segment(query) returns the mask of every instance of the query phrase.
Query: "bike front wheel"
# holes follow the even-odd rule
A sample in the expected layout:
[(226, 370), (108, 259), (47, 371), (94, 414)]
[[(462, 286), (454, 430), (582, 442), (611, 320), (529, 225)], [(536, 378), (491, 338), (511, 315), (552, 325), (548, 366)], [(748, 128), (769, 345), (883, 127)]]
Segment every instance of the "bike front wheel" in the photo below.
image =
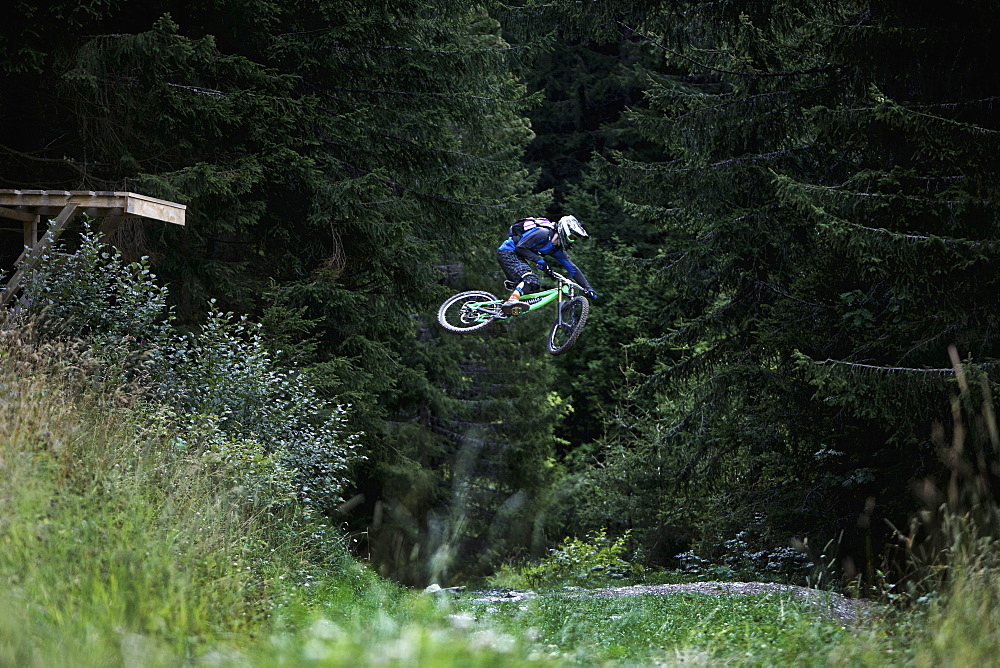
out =
[(586, 322), (589, 311), (589, 301), (583, 297), (575, 297), (560, 304), (561, 318), (558, 317), (550, 330), (548, 340), (548, 352), (555, 356), (563, 353), (576, 342)]
[(469, 333), (481, 330), (492, 324), (496, 318), (502, 316), (499, 299), (492, 294), (484, 291), (469, 291), (454, 295), (441, 305), (438, 312), (438, 322), (446, 330), (456, 333)]

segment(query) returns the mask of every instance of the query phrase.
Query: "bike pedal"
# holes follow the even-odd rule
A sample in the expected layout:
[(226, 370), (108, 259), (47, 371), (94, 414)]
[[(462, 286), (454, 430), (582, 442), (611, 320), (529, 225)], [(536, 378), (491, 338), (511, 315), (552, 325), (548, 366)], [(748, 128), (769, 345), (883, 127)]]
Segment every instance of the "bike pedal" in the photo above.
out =
[(504, 315), (512, 316), (521, 314), (530, 309), (529, 305), (519, 302), (512, 303), (508, 302), (501, 306), (501, 310)]

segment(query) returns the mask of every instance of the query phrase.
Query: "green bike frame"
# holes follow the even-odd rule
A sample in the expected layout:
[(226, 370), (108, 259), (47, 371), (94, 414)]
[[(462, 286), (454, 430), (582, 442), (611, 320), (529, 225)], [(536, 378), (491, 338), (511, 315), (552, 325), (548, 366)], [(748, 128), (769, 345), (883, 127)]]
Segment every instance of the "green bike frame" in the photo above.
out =
[(520, 299), (520, 303), (528, 305), (528, 311), (525, 311), (518, 315), (524, 315), (545, 306), (555, 300), (562, 301), (563, 295), (570, 296), (571, 290), (569, 285), (564, 284), (540, 292), (524, 295)]
[(519, 301), (524, 310), (517, 314), (504, 313), (502, 309), (503, 301), (490, 292), (475, 290), (459, 293), (446, 300), (438, 309), (438, 322), (444, 329), (453, 333), (462, 334), (485, 330), (493, 324), (524, 316), (557, 301), (557, 315), (548, 335), (548, 351), (555, 356), (561, 354), (575, 343), (586, 322), (589, 310), (589, 302), (585, 297), (576, 295), (576, 291), (583, 291), (583, 287), (557, 272), (549, 272), (549, 276), (559, 283), (556, 287), (522, 296)]
[[(516, 315), (510, 314), (496, 313), (491, 307), (496, 307), (504, 300), (478, 302), (466, 305), (481, 312), (476, 319), (479, 323), (489, 320), (505, 320), (516, 317), (522, 317), (533, 311), (542, 308), (555, 300), (562, 302), (564, 296), (568, 298), (573, 296), (572, 287), (580, 287), (568, 279), (557, 274), (560, 285), (546, 290), (522, 296), (519, 301), (523, 304), (529, 306), (528, 310)], [(561, 320), (561, 309), (557, 309), (559, 322)]]

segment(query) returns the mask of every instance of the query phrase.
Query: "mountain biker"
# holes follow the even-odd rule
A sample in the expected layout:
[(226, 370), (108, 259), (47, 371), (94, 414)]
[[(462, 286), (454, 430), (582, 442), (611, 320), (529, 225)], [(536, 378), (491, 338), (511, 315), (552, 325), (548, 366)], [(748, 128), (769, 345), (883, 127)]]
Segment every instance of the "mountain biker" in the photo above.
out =
[(574, 216), (564, 216), (555, 224), (544, 218), (528, 218), (518, 221), (511, 229), (509, 238), (498, 248), (497, 259), (508, 281), (508, 287), (513, 286), (513, 291), (502, 307), (503, 313), (514, 315), (527, 311), (528, 307), (519, 301), (523, 294), (530, 294), (540, 290), (540, 282), (529, 263), (546, 273), (550, 271), (546, 257), (556, 260), (566, 269), (571, 279), (581, 285), (590, 299), (597, 299), (597, 293), (592, 289), (584, 275), (569, 258), (566, 251), (575, 241), (589, 236), (583, 227)]

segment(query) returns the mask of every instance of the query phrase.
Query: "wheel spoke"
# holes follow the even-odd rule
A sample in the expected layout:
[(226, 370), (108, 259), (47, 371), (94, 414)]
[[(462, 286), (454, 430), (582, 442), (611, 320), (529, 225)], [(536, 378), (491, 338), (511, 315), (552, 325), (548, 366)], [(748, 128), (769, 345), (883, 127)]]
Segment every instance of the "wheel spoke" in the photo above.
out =
[(480, 330), (492, 324), (500, 316), (497, 298), (490, 293), (479, 291), (471, 291), (456, 295), (444, 302), (438, 310), (438, 320), (442, 327), (454, 333), (467, 333)]
[(590, 305), (583, 297), (576, 297), (560, 305), (559, 309), (560, 317), (554, 322), (549, 334), (548, 347), (549, 352), (554, 355), (561, 354), (576, 342), (585, 324)]

